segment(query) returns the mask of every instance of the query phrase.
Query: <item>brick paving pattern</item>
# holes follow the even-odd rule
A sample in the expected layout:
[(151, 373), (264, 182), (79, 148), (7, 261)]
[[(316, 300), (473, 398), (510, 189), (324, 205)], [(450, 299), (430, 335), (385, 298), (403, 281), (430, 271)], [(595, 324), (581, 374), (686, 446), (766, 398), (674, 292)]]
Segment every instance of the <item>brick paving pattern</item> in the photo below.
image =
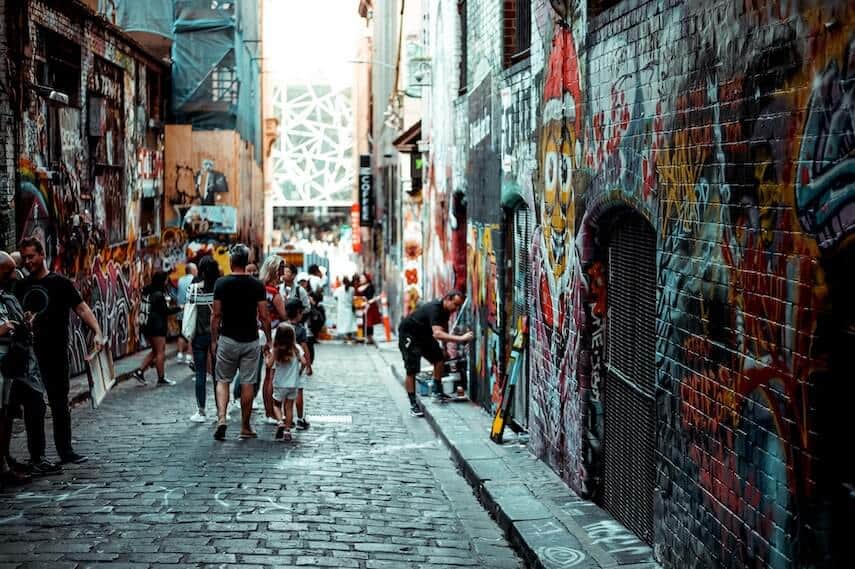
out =
[[(409, 417), (402, 389), (394, 384), (388, 369), (378, 369), (364, 348), (322, 344), (307, 400), (308, 415), (336, 416), (314, 423), (291, 444), (272, 441), (273, 426), (263, 425), (256, 411), (257, 440), (241, 441), (235, 412), (226, 441), (219, 444), (212, 439), (213, 424), (193, 424), (187, 420), (194, 410), (193, 383), (188, 369), (174, 364), (169, 369), (180, 384), (171, 388), (141, 387), (132, 382), (121, 383), (97, 411), (84, 406), (74, 410), (75, 448), (91, 458), (86, 465), (68, 465), (62, 475), (37, 479), (25, 488), (0, 492), (0, 567), (50, 567), (55, 569), (95, 567), (329, 567), (380, 568), (473, 566), (512, 569), (523, 566), (454, 466), (446, 450), (423, 421)], [(22, 434), (14, 440), (16, 457), (24, 458)]]

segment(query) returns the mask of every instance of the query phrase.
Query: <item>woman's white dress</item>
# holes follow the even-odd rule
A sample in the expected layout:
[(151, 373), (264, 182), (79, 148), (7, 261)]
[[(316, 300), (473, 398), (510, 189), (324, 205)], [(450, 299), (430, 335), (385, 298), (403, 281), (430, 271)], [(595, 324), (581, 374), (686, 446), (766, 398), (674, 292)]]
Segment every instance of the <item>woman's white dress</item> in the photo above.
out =
[(336, 311), (336, 325), (337, 333), (341, 335), (355, 333), (357, 329), (356, 322), (356, 318), (353, 309), (353, 302), (355, 290), (353, 287), (348, 287), (340, 286), (335, 295), (337, 300)]

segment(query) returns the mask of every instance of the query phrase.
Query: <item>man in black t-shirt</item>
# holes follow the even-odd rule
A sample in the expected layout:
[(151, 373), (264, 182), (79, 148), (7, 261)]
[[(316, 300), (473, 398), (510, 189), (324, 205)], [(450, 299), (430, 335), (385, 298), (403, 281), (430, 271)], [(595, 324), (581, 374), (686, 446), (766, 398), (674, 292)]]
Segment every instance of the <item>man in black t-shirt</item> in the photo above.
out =
[(56, 447), (61, 463), (84, 463), (88, 458), (75, 452), (72, 447), (71, 420), (68, 398), (70, 386), (70, 374), (67, 348), (69, 344), (69, 311), (73, 310), (94, 334), (93, 342), (97, 352), (105, 343), (96, 317), (70, 280), (47, 269), (43, 245), (36, 237), (22, 240), (20, 251), (29, 274), (27, 278), (17, 283), (15, 291), (25, 311), (33, 315), (34, 346), (53, 419), (53, 428)]
[(226, 416), (229, 400), (230, 384), (238, 372), (238, 381), (241, 386), (241, 403), (242, 425), (240, 438), (253, 438), (257, 436), (250, 424), (250, 420), (260, 356), (257, 321), (261, 322), (263, 331), (268, 341), (264, 349), (269, 351), (271, 334), (265, 287), (259, 280), (245, 272), (249, 259), (249, 248), (242, 244), (231, 247), (230, 256), (231, 274), (217, 280), (214, 289), (214, 301), (211, 318), (212, 349), (216, 355), (216, 398), (218, 414), (218, 423), (214, 436), (218, 440), (224, 440), (227, 425)]
[(411, 415), (416, 416), (424, 416), (415, 396), (415, 376), (420, 370), (421, 358), (423, 357), (433, 364), (433, 376), (435, 389), (440, 397), (447, 397), (442, 392), (442, 376), (444, 361), (443, 351), (438, 342), (452, 342), (469, 343), (474, 336), (471, 331), (461, 335), (450, 334), (447, 330), (450, 315), (458, 310), (464, 303), (466, 297), (459, 291), (453, 290), (442, 298), (425, 303), (403, 319), (399, 326), (399, 348), (403, 357), (406, 375), (405, 386), (411, 405)]

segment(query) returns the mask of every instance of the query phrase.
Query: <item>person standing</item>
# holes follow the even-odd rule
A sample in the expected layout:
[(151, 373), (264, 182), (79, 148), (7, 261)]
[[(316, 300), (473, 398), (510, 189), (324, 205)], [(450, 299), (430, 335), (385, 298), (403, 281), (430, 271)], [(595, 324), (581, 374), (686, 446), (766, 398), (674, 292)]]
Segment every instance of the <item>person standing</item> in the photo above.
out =
[(274, 414), (278, 424), (274, 438), (277, 440), (292, 441), (291, 429), (293, 424), (293, 411), (298, 389), (302, 387), (301, 368), (307, 364), (303, 351), (297, 343), (294, 328), (287, 323), (282, 323), (277, 327), (273, 350), (265, 357), (267, 365), (274, 370), (273, 388)]
[(424, 415), (416, 399), (415, 392), (415, 376), (420, 370), (421, 357), (423, 357), (433, 364), (433, 378), (436, 394), (443, 399), (449, 397), (442, 392), (442, 375), (444, 363), (444, 353), (438, 342), (453, 342), (468, 343), (475, 337), (471, 331), (461, 335), (450, 334), (447, 330), (450, 315), (455, 312), (464, 304), (465, 296), (462, 292), (454, 290), (449, 292), (442, 298), (425, 303), (401, 321), (399, 328), (399, 348), (403, 358), (406, 376), (405, 386), (410, 402), (412, 415), (420, 417)]
[[(286, 313), (289, 324), (294, 328), (296, 341), (304, 353), (308, 353), (308, 336), (305, 327), (302, 323), (303, 317), (302, 305), (298, 299), (292, 299), (286, 303)], [(297, 412), (296, 428), (299, 430), (304, 430), (308, 429), (310, 425), (305, 416), (304, 401), (304, 382), (298, 388), (295, 404)], [(313, 374), (312, 363), (307, 356), (305, 364), (305, 375), (310, 376)]]
[[(198, 273), (197, 266), (193, 263), (187, 263), (185, 267), (185, 275), (178, 279), (176, 301), (178, 308), (182, 311), (187, 301), (187, 292), (189, 287), (194, 281)], [(190, 363), (193, 361), (191, 353), (191, 349), (188, 341), (183, 335), (179, 335), (178, 342), (178, 349), (176, 359), (178, 363)], [(178, 312), (179, 330), (181, 327), (181, 321), (183, 312)]]
[(282, 275), (282, 284), (280, 287), (280, 293), (286, 303), (292, 299), (299, 299), (303, 307), (304, 314), (308, 312), (310, 308), (310, 302), (306, 289), (298, 284), (296, 280), (298, 274), (297, 267), (292, 264), (287, 264)]
[(196, 323), (192, 343), (195, 372), (195, 390), (197, 406), (197, 412), (190, 417), (190, 421), (202, 423), (207, 420), (206, 410), (207, 390), (207, 384), (210, 376), (208, 370), (213, 368), (210, 364), (211, 356), (211, 319), (215, 284), (220, 275), (219, 266), (212, 256), (204, 256), (199, 263), (199, 279), (189, 287), (187, 302), (196, 306)]
[(177, 313), (180, 309), (176, 307), (169, 307), (166, 293), (167, 273), (163, 271), (156, 271), (152, 277), (151, 283), (143, 289), (142, 294), (143, 298), (140, 309), (143, 315), (142, 326), (142, 332), (151, 347), (151, 351), (144, 360), (140, 368), (134, 374), (141, 383), (145, 383), (144, 372), (154, 364), (158, 377), (156, 385), (160, 386), (175, 385), (174, 381), (165, 378), (165, 354), (169, 315)]
[(366, 299), (366, 306), (365, 310), (364, 323), (366, 339), (366, 344), (373, 344), (374, 327), (378, 324), (382, 323), (382, 318), (379, 306), (380, 296), (377, 292), (372, 280), (370, 273), (363, 273), (360, 277), (360, 281), (357, 290), (359, 295)]
[[(50, 474), (62, 472), (62, 467), (45, 460), (45, 437), (44, 422), (46, 407), (44, 401), (44, 389), (33, 349), (30, 325), (18, 300), (11, 292), (11, 287), (15, 280), (17, 268), (12, 257), (0, 250), (0, 484), (15, 485), (27, 482), (30, 474)], [(14, 419), (23, 407), (30, 462), (25, 466), (11, 459), (9, 446)]]
[[(271, 330), (276, 331), (280, 322), (286, 319), (285, 304), (277, 286), (280, 276), (280, 268), (284, 270), (284, 261), (278, 255), (269, 255), (263, 263), (260, 272), (260, 280), (264, 285), (268, 311), (271, 321)], [(264, 365), (262, 392), (262, 398), (267, 422), (277, 423), (274, 411), (273, 392), (273, 370), (271, 364)]]
[(73, 310), (94, 335), (93, 340), (96, 351), (102, 349), (104, 342), (101, 329), (93, 312), (74, 287), (70, 280), (47, 269), (43, 244), (36, 238), (26, 238), (21, 243), (20, 250), (29, 276), (16, 284), (16, 293), (25, 311), (34, 315), (34, 346), (53, 419), (54, 440), (61, 463), (86, 463), (87, 457), (75, 452), (72, 445), (72, 428), (68, 397), (70, 386), (70, 371), (67, 350), (60, 347), (69, 346), (69, 311)]
[(250, 424), (253, 397), (260, 359), (257, 320), (260, 320), (267, 342), (264, 349), (269, 350), (271, 343), (270, 317), (268, 313), (265, 289), (260, 281), (246, 272), (250, 251), (246, 245), (237, 244), (230, 250), (230, 262), (231, 274), (217, 280), (214, 289), (214, 300), (211, 321), (212, 347), (216, 356), (216, 398), (218, 414), (218, 423), (214, 435), (215, 440), (224, 440), (226, 431), (230, 385), (237, 372), (241, 390), (241, 405), (242, 425), (240, 438), (253, 438), (257, 436)]
[(356, 321), (353, 306), (353, 302), (355, 291), (348, 277), (344, 277), (342, 284), (335, 292), (336, 302), (336, 322), (337, 334), (344, 337), (344, 342), (348, 344), (353, 342), (353, 335), (356, 331)]

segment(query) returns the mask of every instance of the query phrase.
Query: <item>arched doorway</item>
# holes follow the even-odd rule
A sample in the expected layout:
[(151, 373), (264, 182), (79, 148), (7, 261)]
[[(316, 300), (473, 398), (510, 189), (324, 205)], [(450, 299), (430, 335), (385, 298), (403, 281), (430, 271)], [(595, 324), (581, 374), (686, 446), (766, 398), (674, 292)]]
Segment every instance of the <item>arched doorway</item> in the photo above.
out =
[(656, 236), (650, 225), (636, 213), (622, 212), (611, 218), (611, 222), (603, 228), (603, 242), (606, 259), (608, 311), (605, 353), (603, 469), (604, 482), (601, 500), (603, 507), (646, 542), (652, 543), (653, 535), (655, 468), (655, 415), (656, 257)]

